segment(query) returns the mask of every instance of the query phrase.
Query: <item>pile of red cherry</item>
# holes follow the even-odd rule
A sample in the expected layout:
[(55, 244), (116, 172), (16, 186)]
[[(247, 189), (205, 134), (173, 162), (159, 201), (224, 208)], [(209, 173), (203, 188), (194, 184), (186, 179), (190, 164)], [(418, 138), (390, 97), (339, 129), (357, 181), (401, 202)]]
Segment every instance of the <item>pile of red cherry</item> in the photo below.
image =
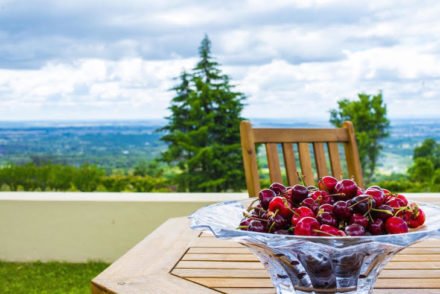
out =
[(338, 180), (330, 175), (319, 179), (318, 188), (314, 186), (295, 185), (291, 187), (286, 187), (279, 183), (272, 183), (269, 189), (261, 190), (256, 200), (244, 214), (244, 218), (239, 225), (239, 229), (257, 232), (292, 235), (315, 236), (358, 236), (407, 233), (409, 228), (417, 228), (425, 223), (425, 215), (422, 209), (418, 207), (416, 203), (409, 203), (405, 196), (398, 194), (394, 194), (387, 190), (377, 186), (373, 186), (363, 190), (352, 180), (348, 179)]

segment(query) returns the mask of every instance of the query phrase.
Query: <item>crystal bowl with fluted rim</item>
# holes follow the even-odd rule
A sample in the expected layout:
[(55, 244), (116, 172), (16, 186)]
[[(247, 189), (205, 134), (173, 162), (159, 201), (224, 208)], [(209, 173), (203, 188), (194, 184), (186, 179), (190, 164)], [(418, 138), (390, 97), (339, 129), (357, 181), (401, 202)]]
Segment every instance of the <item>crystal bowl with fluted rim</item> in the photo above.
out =
[(243, 213), (255, 198), (246, 200), (221, 202), (201, 208), (190, 216), (191, 228), (196, 230), (211, 231), (217, 238), (236, 241), (242, 244), (255, 254), (267, 269), (277, 293), (356, 293), (360, 294), (371, 293), (378, 275), (387, 262), (397, 253), (403, 249), (417, 242), (430, 237), (440, 238), (440, 206), (420, 202), (416, 202), (426, 215), (426, 221), (424, 225), (407, 233), (370, 236), (350, 237), (352, 236), (336, 237), (283, 235), (245, 231), (237, 229), (243, 217)]

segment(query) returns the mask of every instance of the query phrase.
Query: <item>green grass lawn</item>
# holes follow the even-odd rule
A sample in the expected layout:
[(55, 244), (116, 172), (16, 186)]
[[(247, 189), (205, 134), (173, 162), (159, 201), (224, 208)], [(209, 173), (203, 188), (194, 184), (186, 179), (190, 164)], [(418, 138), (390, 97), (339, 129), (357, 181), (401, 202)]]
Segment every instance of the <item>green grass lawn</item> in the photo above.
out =
[(68, 263), (52, 262), (44, 263), (40, 262), (26, 263), (18, 263), (4, 262), (0, 261), (0, 293), (4, 294), (9, 293), (90, 293), (90, 280), (106, 268), (108, 264), (100, 262), (76, 263)]

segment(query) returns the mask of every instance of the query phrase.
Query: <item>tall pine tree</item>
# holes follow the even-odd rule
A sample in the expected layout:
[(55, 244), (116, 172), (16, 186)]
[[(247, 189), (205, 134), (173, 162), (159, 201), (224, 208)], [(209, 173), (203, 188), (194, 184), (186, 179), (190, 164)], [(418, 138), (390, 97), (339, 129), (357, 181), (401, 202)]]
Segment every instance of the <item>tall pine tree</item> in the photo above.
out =
[(168, 123), (162, 130), (167, 133), (160, 139), (168, 143), (168, 149), (162, 155), (163, 160), (179, 168), (180, 172), (177, 176), (178, 191), (218, 191), (239, 190), (245, 187), (240, 144), (239, 124), (242, 119), (241, 114), (245, 97), (242, 93), (234, 91), (227, 75), (222, 74), (218, 64), (211, 55), (211, 42), (206, 35), (199, 48), (200, 59), (191, 73), (182, 73), (180, 77), (180, 84), (173, 88), (176, 93), (169, 108), (172, 116), (167, 117)]

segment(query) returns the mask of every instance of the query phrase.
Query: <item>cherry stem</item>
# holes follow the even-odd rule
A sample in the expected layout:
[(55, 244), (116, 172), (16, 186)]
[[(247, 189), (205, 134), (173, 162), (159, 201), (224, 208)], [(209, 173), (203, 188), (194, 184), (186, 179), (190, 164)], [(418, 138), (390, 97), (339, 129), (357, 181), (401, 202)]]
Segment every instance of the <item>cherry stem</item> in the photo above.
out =
[(371, 200), (370, 198), (366, 198), (364, 199), (359, 201), (348, 207), (351, 208), (352, 208), (360, 203), (362, 203), (368, 201), (369, 201), (369, 208), (371, 203), (370, 200)]
[(380, 209), (373, 208), (370, 210), (374, 211), (381, 212), (391, 215), (393, 215), (393, 214), (392, 212), (388, 210)]
[(255, 202), (259, 200), (258, 196), (257, 198), (252, 201), (249, 205), (247, 209), (248, 212), (252, 210), (254, 208), (253, 205)]
[(275, 221), (274, 223), (273, 221), (269, 228), (268, 232), (270, 233), (275, 225)]
[(300, 175), (300, 174), (301, 173), (297, 172), (298, 179), (299, 179), (303, 186), (306, 186), (304, 178), (306, 177), (304, 175)]
[(344, 193), (337, 193), (335, 194), (330, 194), (327, 196), (334, 197), (343, 197), (347, 195)]
[(328, 236), (337, 236), (332, 234), (331, 234), (327, 232), (321, 230), (313, 229), (312, 231), (316, 233), (322, 233), (327, 235)]

